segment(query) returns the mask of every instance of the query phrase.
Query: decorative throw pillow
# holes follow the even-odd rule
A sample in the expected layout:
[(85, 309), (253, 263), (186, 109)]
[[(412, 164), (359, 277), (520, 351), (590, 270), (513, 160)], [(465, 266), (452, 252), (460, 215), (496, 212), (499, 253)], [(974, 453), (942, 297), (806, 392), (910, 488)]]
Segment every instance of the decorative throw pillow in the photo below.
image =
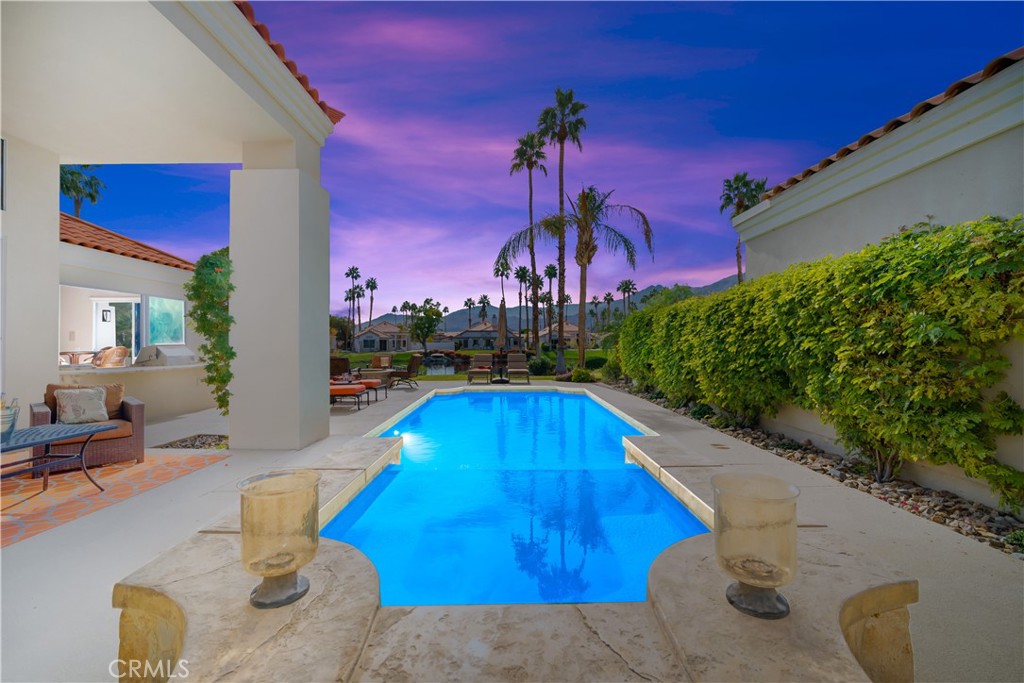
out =
[(67, 424), (74, 424), (99, 422), (108, 420), (107, 411), (104, 403), (106, 391), (103, 387), (90, 387), (88, 388), (55, 390), (55, 394), (57, 409), (57, 422)]

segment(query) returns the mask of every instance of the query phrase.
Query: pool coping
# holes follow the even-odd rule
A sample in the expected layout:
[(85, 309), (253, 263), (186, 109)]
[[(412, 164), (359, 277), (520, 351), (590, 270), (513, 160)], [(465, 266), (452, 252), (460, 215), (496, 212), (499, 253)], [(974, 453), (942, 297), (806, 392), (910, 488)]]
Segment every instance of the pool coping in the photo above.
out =
[[(817, 557), (821, 567), (844, 567), (847, 579), (843, 585), (814, 583), (815, 573), (810, 571), (799, 591), (786, 592), (809, 609), (786, 620), (782, 642), (769, 639), (770, 646), (745, 642), (744, 661), (764, 655), (772, 664), (759, 672), (774, 677), (797, 679), (823, 675), (816, 663), (826, 651), (836, 680), (866, 680), (865, 667), (852, 648), (883, 653), (885, 661), (897, 660), (905, 671), (909, 646), (906, 605), (917, 600), (917, 581), (903, 580), (861, 558), (851, 558), (841, 551), (829, 552), (801, 538), (801, 556)], [(215, 522), (119, 582), (114, 588), (114, 605), (121, 608), (121, 658), (146, 657), (156, 650), (183, 658), (218, 649), (213, 640), (233, 637), (204, 623), (198, 630), (208, 641), (198, 643), (194, 630), (186, 627), (188, 620), (210, 613), (209, 600), (237, 603), (237, 595), (210, 586), (230, 574), (234, 583), (252, 581), (252, 577), (237, 578), (241, 568), (234, 555), (241, 535), (237, 512)], [(707, 482), (686, 485), (671, 470), (701, 472), (707, 468), (707, 458), (695, 453), (679, 455), (678, 449), (641, 423), (583, 387), (483, 386), (434, 389), (369, 432), (309, 466), (321, 472), (320, 529), (389, 464), (400, 462), (402, 438), (379, 435), (433, 396), (475, 391), (552, 391), (587, 395), (643, 432), (641, 436), (622, 437), (626, 460), (642, 467), (711, 529), (714, 514), (701, 496)], [(726, 578), (715, 565), (711, 533), (682, 540), (662, 552), (649, 569), (647, 603), (653, 610), (661, 630), (692, 680), (714, 680), (739, 675), (731, 667), (732, 644), (759, 632), (764, 624), (712, 603), (717, 628), (692, 629), (693, 615), (710, 609), (704, 602), (720, 597)], [(373, 584), (374, 614), (391, 609), (379, 606), (379, 583), (375, 569), (363, 553), (346, 544), (321, 538), (322, 551), (307, 570), (338, 583), (326, 562), (338, 558), (340, 545), (349, 564), (358, 564)], [(216, 538), (222, 546), (218, 571), (189, 578), (205, 585), (202, 601), (181, 593), (181, 555), (196, 554), (197, 564), (213, 562), (208, 549)], [(294, 622), (318, 621), (316, 601), (301, 601), (288, 613)], [(359, 613), (348, 618), (366, 626), (362, 648), (369, 640), (376, 617), (366, 618), (365, 604)], [(333, 585), (324, 589), (324, 594), (349, 593), (353, 586)], [(172, 632), (178, 644), (162, 642), (154, 649), (153, 638)], [(346, 681), (362, 658), (360, 653), (354, 661), (344, 661)], [(257, 625), (262, 623), (261, 613), (250, 609), (243, 617)], [(805, 648), (808, 634), (823, 633), (812, 650)], [(680, 566), (698, 568), (697, 574), (680, 578)], [(886, 636), (882, 643), (864, 634), (881, 632)], [(275, 641), (265, 644), (272, 649), (292, 645)]]

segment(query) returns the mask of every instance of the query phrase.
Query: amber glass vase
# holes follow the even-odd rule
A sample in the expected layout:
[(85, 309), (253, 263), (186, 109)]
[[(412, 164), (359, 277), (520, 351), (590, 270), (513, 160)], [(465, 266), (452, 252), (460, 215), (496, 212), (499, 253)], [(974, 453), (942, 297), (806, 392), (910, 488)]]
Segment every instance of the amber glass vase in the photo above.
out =
[(730, 604), (743, 613), (764, 619), (777, 619), (789, 615), (789, 602), (775, 589), (791, 582), (795, 576), (797, 559), (796, 544), (796, 500), (800, 492), (796, 487), (778, 478), (760, 475), (721, 474), (712, 477), (715, 513), (714, 533), (717, 558), (721, 567), (738, 582), (728, 586), (726, 593)]
[(298, 570), (313, 560), (318, 549), (319, 527), (318, 485), (321, 474), (311, 470), (295, 469), (268, 472), (248, 478), (237, 484), (241, 494), (241, 550), (243, 566), (248, 573), (263, 577), (263, 581), (253, 590), (249, 600), (257, 608), (272, 608), (290, 604), (305, 595), (309, 588), (308, 579), (299, 575)]

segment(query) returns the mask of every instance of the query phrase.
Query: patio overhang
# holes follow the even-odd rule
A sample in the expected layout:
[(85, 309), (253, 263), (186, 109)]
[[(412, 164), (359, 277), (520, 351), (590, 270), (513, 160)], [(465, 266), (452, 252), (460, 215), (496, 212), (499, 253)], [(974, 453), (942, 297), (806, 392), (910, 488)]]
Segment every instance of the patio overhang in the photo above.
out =
[(328, 410), (321, 383), (328, 374), (326, 324), (329, 300), (329, 197), (320, 184), (320, 151), (341, 113), (319, 101), (319, 97), (258, 22), (247, 2), (9, 2), (0, 4), (2, 39), (2, 136), (5, 142), (6, 205), (3, 214), (2, 362), (5, 392), (27, 403), (37, 399), (45, 383), (55, 381), (59, 334), (59, 165), (77, 163), (120, 164), (242, 163), (242, 169), (231, 172), (230, 242), (236, 292), (230, 303), (235, 321), (231, 341), (238, 355), (232, 367), (231, 440), (234, 448), (297, 449), (328, 435)]

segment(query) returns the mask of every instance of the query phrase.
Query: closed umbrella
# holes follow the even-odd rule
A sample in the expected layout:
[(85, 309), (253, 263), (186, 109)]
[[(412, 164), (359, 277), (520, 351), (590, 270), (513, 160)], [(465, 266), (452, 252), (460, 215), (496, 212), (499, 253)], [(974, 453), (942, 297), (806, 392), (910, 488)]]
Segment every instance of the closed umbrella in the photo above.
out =
[(502, 299), (499, 308), (497, 328), (497, 332), (498, 336), (497, 345), (499, 351), (504, 351), (508, 334), (507, 331), (507, 312), (504, 299)]

